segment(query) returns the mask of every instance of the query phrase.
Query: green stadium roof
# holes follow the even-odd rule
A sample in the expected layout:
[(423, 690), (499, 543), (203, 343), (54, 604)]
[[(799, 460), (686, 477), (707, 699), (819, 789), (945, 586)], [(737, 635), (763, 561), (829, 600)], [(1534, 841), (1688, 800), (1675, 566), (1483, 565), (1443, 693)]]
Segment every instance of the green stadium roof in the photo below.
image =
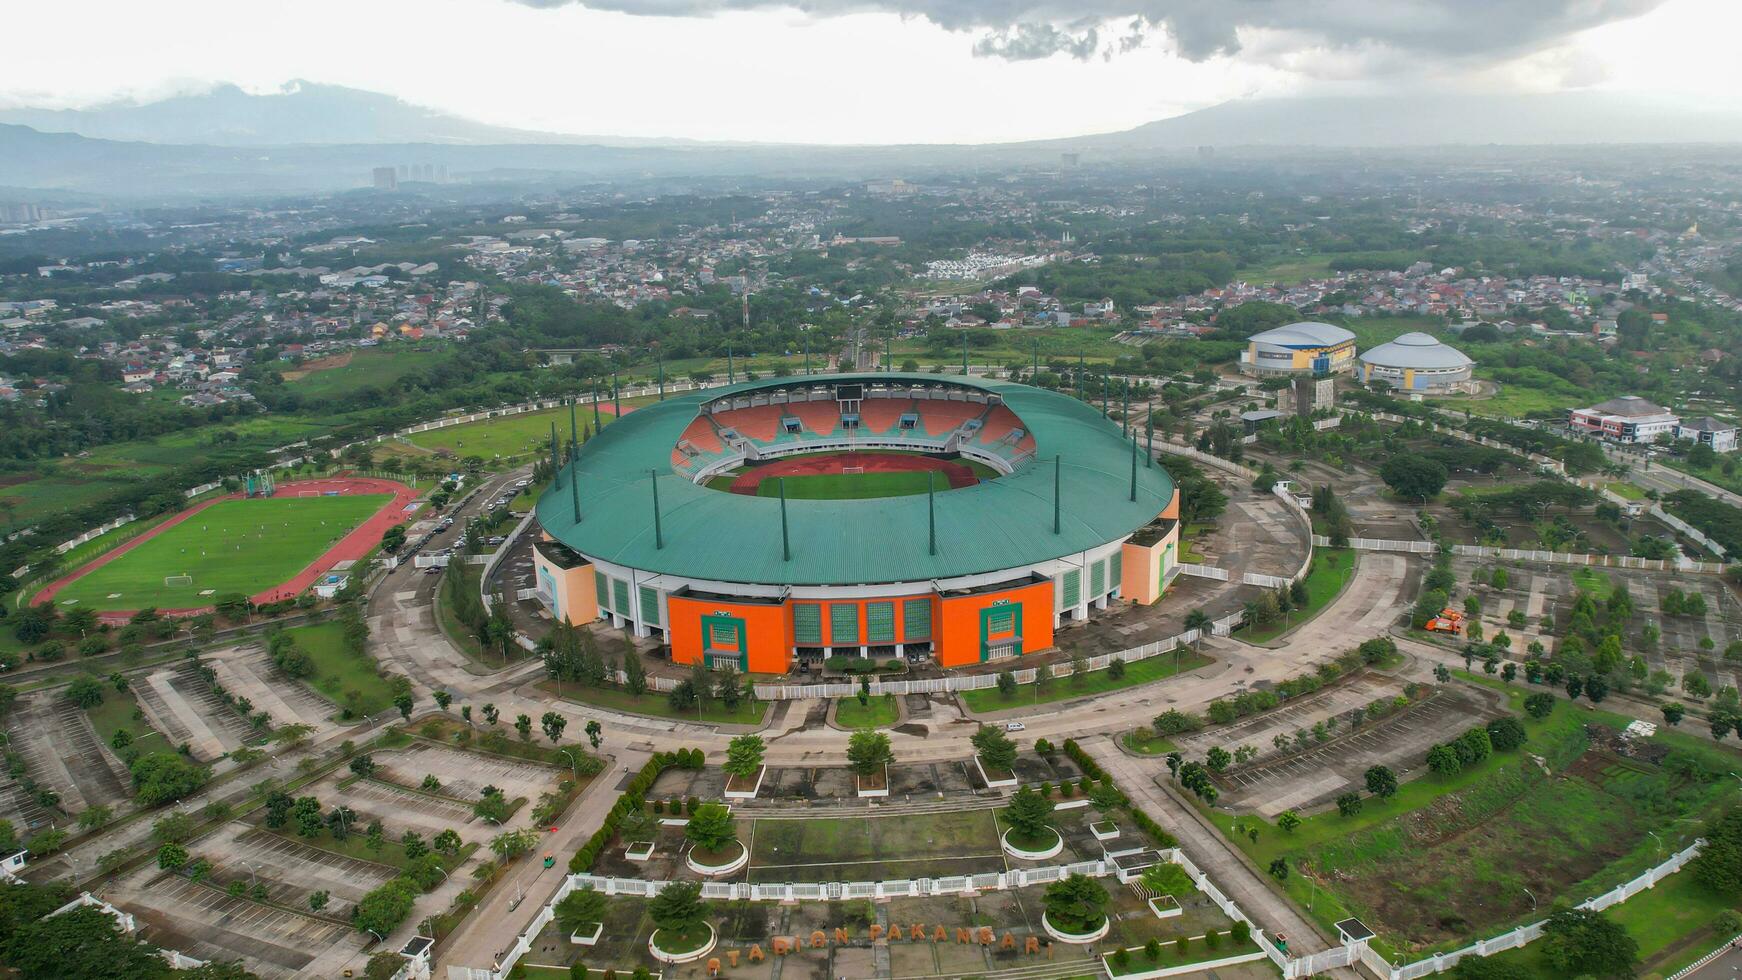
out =
[[(1132, 444), (1099, 410), (1068, 395), (1011, 382), (931, 374), (876, 373), (773, 378), (679, 395), (629, 413), (594, 436), (537, 505), (538, 522), (549, 534), (586, 556), (639, 570), (726, 582), (783, 585), (846, 585), (953, 578), (1014, 568), (1084, 551), (1122, 537), (1151, 522), (1170, 502), (1174, 483), (1163, 468), (1137, 462), (1136, 502), (1130, 500)], [(670, 456), (682, 433), (704, 404), (726, 396), (807, 383), (953, 385), (980, 389), (1002, 399), (1036, 441), (1036, 459), (1005, 476), (970, 487), (936, 492), (937, 555), (928, 554), (927, 495), (848, 500), (787, 500), (791, 561), (782, 560), (780, 500), (723, 492), (698, 485), (673, 470)], [(1061, 533), (1053, 534), (1054, 455), (1062, 457)], [(651, 488), (657, 479), (664, 547), (656, 547)], [(568, 481), (578, 466), (582, 520), (575, 523)]]

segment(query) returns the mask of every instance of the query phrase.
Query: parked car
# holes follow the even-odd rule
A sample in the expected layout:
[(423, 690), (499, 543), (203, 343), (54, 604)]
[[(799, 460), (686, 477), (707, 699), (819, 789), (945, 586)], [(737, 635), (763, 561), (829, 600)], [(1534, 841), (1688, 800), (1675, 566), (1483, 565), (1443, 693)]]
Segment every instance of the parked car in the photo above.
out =
[(1006, 723), (1005, 728), (1006, 732), (1020, 732), (1025, 730), (1025, 726), (1022, 722), (1012, 721)]

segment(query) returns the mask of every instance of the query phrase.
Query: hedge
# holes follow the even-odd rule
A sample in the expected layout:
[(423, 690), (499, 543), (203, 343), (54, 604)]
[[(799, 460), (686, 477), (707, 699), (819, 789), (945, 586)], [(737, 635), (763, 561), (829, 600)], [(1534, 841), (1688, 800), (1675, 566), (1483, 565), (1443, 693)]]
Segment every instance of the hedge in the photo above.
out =
[(584, 873), (591, 869), (598, 856), (616, 833), (616, 829), (624, 815), (630, 811), (641, 809), (646, 795), (659, 775), (667, 768), (675, 768), (698, 770), (704, 766), (704, 753), (698, 747), (658, 753), (646, 763), (620, 796), (595, 834), (571, 857), (568, 866), (570, 873)]
[[(1164, 830), (1154, 818), (1137, 808), (1127, 795), (1121, 791), (1122, 804), (1136, 825), (1153, 839), (1160, 848), (1177, 847), (1178, 841), (1172, 834)], [(1102, 767), (1080, 747), (1074, 739), (1066, 739), (1062, 749), (1082, 770), (1087, 776), (1107, 785), (1113, 785), (1111, 779)]]

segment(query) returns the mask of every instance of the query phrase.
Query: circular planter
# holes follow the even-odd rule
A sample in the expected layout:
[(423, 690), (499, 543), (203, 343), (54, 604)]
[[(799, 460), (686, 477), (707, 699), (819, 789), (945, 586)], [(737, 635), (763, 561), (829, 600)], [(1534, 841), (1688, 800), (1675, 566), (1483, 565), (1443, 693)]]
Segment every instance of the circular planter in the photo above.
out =
[(736, 856), (722, 864), (710, 864), (699, 861), (696, 856), (696, 849), (692, 847), (686, 855), (686, 863), (690, 870), (707, 877), (714, 877), (733, 873), (748, 865), (748, 849), (739, 841), (734, 839), (729, 843), (737, 847)]
[(649, 940), (649, 953), (664, 964), (680, 964), (698, 960), (708, 955), (717, 945), (717, 933), (712, 925), (708, 924), (708, 940), (695, 950), (679, 954), (670, 953), (660, 948), (656, 942), (660, 930), (656, 930)]
[(1052, 832), (1055, 837), (1050, 847), (1042, 850), (1032, 851), (1019, 848), (1013, 845), (1010, 840), (1011, 831), (1007, 830), (1001, 837), (1001, 847), (1006, 854), (1019, 859), (1036, 861), (1050, 859), (1062, 853), (1063, 843), (1062, 837), (1055, 828)]
[(1076, 934), (1063, 932), (1052, 925), (1043, 910), (1042, 922), (1044, 930), (1054, 939), (1063, 943), (1078, 945), (1085, 945), (1096, 942), (1107, 936), (1110, 930), (1110, 917), (1103, 915), (1103, 921), (1097, 929), (1085, 934)]

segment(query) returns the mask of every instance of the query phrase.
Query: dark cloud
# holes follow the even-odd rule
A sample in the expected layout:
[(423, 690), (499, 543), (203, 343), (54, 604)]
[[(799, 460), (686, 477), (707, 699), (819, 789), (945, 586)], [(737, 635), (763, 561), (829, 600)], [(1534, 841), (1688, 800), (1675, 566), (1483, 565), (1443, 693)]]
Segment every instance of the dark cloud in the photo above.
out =
[[(787, 8), (825, 17), (878, 10), (925, 18), (947, 29), (981, 33), (973, 48), (977, 55), (1025, 60), (1062, 53), (1080, 59), (1129, 51), (1160, 31), (1182, 57), (1195, 61), (1241, 51), (1240, 29), (1282, 32), (1294, 52), (1381, 47), (1407, 52), (1426, 60), (1460, 62), (1492, 61), (1544, 47), (1579, 30), (1645, 13), (1665, 0), (1080, 0), (672, 0), (513, 0), (531, 7), (552, 8), (579, 3), (591, 8), (652, 16), (703, 16), (728, 11)], [(1105, 32), (1098, 24), (1135, 22), (1135, 31)]]

